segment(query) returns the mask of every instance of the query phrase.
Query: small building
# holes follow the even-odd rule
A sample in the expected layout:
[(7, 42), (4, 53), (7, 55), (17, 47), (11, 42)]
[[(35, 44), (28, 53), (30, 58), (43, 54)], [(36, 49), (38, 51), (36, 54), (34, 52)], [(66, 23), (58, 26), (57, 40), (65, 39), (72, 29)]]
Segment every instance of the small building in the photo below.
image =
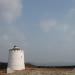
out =
[(15, 71), (24, 70), (25, 69), (24, 58), (24, 51), (19, 48), (20, 47), (14, 46), (13, 48), (9, 50), (8, 63), (7, 69), (7, 73), (11, 73)]

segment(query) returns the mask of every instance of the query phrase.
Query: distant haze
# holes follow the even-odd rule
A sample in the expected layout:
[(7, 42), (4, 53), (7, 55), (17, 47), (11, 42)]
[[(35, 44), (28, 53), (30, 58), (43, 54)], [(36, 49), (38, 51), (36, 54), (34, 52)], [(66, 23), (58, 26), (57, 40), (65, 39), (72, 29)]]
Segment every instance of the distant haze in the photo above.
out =
[(33, 64), (42, 65), (75, 65), (75, 1), (73, 0), (0, 0), (0, 61), (2, 61), (7, 62), (8, 58), (8, 55), (9, 49), (13, 47), (13, 45), (16, 45), (22, 48), (25, 52), (25, 62), (29, 62)]

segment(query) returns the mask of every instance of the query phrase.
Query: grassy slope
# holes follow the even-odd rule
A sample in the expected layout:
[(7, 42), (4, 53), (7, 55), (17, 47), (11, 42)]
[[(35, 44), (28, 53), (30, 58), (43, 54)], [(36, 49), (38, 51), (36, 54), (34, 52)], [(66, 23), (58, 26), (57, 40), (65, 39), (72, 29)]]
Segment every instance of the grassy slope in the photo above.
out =
[(33, 70), (28, 70), (24, 71), (16, 72), (12, 74), (6, 74), (9, 75), (75, 75), (75, 71), (67, 70), (56, 70), (44, 69), (37, 69)]
[[(26, 69), (27, 70), (23, 71), (16, 72), (12, 74), (6, 74), (5, 71), (6, 73), (5, 67), (6, 69), (7, 65), (3, 66), (5, 64), (1, 64), (0, 67), (1, 68), (0, 71), (0, 75), (75, 75), (75, 71), (74, 69), (73, 71), (74, 67), (70, 67), (69, 69), (69, 67), (65, 68), (64, 67), (60, 68), (61, 67), (57, 68), (52, 67), (54, 68), (47, 67), (47, 68), (43, 66), (43, 67), (42, 69), (39, 65), (39, 69), (37, 66), (29, 64), (26, 64)], [(2, 72), (3, 72), (3, 73), (2, 74)]]

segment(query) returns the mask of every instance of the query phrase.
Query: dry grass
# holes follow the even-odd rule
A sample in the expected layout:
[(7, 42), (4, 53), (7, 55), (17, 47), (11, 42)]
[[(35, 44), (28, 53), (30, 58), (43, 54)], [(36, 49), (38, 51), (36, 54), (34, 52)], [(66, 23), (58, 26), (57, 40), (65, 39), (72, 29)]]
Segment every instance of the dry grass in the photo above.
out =
[(75, 69), (73, 68), (37, 68), (36, 66), (27, 64), (26, 69), (27, 70), (22, 71), (18, 71), (11, 74), (6, 74), (6, 70), (4, 69), (0, 70), (0, 75), (75, 75)]
[(54, 68), (49, 68), (51, 69), (47, 68), (49, 69), (45, 68), (44, 69), (42, 68), (28, 68), (24, 71), (22, 71), (16, 72), (12, 74), (5, 74), (8, 75), (75, 75), (75, 71), (71, 69), (66, 69), (58, 68), (60, 69)]

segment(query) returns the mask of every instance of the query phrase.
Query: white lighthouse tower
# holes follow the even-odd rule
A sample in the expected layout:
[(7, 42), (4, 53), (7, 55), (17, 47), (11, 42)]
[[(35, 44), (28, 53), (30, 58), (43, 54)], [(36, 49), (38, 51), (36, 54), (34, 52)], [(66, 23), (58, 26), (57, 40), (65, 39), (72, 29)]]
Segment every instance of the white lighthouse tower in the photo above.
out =
[(13, 48), (9, 50), (8, 62), (7, 73), (11, 73), (15, 71), (22, 70), (26, 69), (25, 68), (24, 59), (24, 51), (19, 48), (20, 47), (14, 46)]

